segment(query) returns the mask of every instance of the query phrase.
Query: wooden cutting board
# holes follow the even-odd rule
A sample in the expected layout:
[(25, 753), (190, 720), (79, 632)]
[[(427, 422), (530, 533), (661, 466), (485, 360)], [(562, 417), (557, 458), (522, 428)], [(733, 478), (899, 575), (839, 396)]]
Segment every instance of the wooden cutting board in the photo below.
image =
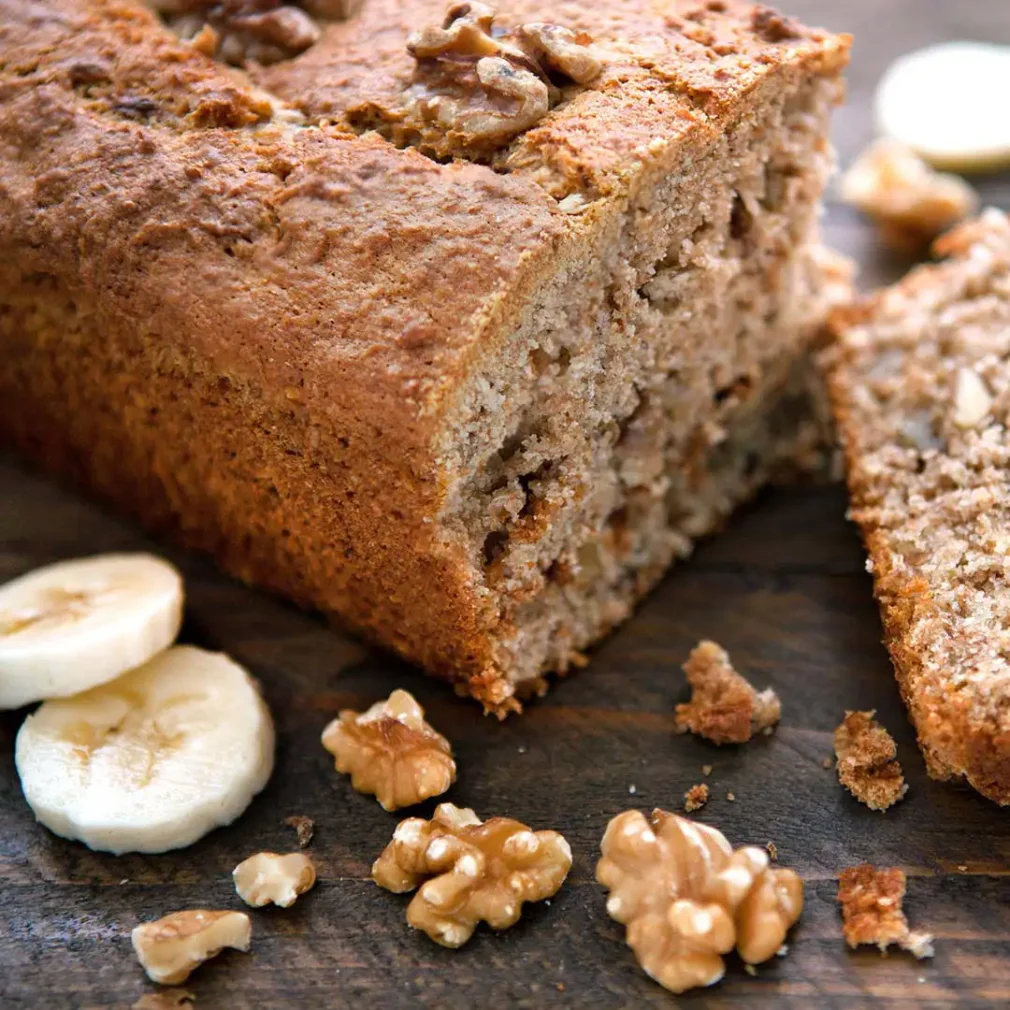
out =
[[(152, 990), (133, 957), (128, 933), (139, 922), (185, 907), (237, 907), (229, 871), (252, 851), (295, 847), (286, 816), (313, 817), (320, 882), (294, 909), (254, 911), (253, 952), (226, 954), (189, 980), (198, 1008), (385, 1007), (700, 1007), (723, 1008), (990, 1007), (1010, 1004), (1010, 816), (969, 791), (928, 781), (891, 674), (857, 536), (844, 519), (845, 495), (836, 488), (771, 490), (667, 578), (632, 620), (595, 652), (589, 668), (559, 683), (521, 718), (499, 724), (410, 668), (330, 631), (319, 620), (233, 583), (198, 559), (176, 555), (189, 581), (185, 640), (231, 653), (261, 679), (280, 731), (277, 770), (266, 791), (236, 824), (181, 852), (156, 857), (97, 855), (37, 827), (20, 794), (11, 752), (22, 713), (0, 713), (0, 1008), (127, 1008)], [(370, 863), (388, 840), (397, 818), (351, 790), (317, 741), (323, 725), (343, 707), (363, 707), (398, 686), (409, 686), (456, 748), (461, 777), (448, 798), (483, 815), (504, 814), (566, 834), (576, 855), (570, 879), (550, 905), (531, 906), (517, 928), (499, 936), (483, 928), (461, 952), (446, 951), (404, 925), (405, 898), (380, 891), (369, 879)], [(798, 869), (806, 883), (806, 910), (785, 955), (748, 976), (734, 957), (720, 986), (675, 999), (640, 972), (592, 876), (607, 819), (626, 806), (679, 808), (688, 786), (708, 781), (713, 799), (697, 816), (739, 843), (777, 843), (780, 863)], [(997, 0), (791, 0), (788, 12), (858, 36), (848, 106), (837, 117), (837, 141), (846, 162), (871, 135), (868, 107), (873, 84), (890, 59), (909, 48), (958, 35), (1010, 42), (1010, 4)], [(153, 546), (135, 530), (8, 462), (0, 462), (0, 580), (64, 556)], [(784, 719), (775, 734), (740, 748), (720, 748), (673, 733), (673, 706), (686, 695), (680, 663), (703, 635), (718, 639), (758, 686), (772, 685), (783, 699)], [(913, 926), (937, 935), (934, 960), (845, 950), (834, 898), (838, 869), (863, 860), (904, 867), (910, 876), (906, 908)], [(906, 800), (884, 816), (849, 798), (821, 761), (831, 754), (831, 734), (846, 708), (874, 708), (896, 737), (910, 789)], [(890, 279), (904, 268), (876, 251), (869, 230), (847, 209), (829, 206), (828, 239), (861, 262), (866, 286)], [(1010, 208), (1010, 180), (985, 180), (986, 200)]]

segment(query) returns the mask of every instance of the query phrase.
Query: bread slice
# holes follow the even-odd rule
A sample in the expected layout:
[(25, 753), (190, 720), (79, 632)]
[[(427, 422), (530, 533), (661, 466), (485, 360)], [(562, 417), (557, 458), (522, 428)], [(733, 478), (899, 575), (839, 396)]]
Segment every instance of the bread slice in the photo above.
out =
[(965, 779), (987, 797), (1005, 805), (1010, 802), (1010, 601), (1006, 583), (1010, 562), (1010, 441), (1007, 424), (1010, 396), (1010, 220), (1001, 212), (990, 211), (939, 240), (936, 250), (949, 261), (919, 268), (895, 286), (835, 315), (831, 324), (838, 338), (828, 355), (830, 389), (847, 463), (852, 518), (861, 526), (884, 622), (886, 642), (931, 775), (943, 779)]
[[(131, 0), (0, 0), (0, 433), (22, 453), (167, 535), (213, 554), (229, 572), (319, 610), (408, 657), (503, 714), (625, 617), (660, 574), (782, 465), (812, 456), (819, 434), (807, 350), (838, 284), (817, 232), (818, 203), (829, 168), (828, 113), (840, 97), (849, 39), (803, 28), (765, 8), (733, 1), (565, 4), (563, 17), (602, 68), (586, 83), (550, 76), (554, 107), (518, 134), (476, 146), (437, 121), (412, 132), (403, 103), (417, 95), (409, 33), (444, 22), (444, 5), (423, 0), (368, 0), (351, 20), (323, 24), (321, 39), (295, 59), (237, 71), (208, 58), (208, 32), (187, 45)], [(543, 20), (540, 4), (519, 0), (508, 9), (510, 24)]]

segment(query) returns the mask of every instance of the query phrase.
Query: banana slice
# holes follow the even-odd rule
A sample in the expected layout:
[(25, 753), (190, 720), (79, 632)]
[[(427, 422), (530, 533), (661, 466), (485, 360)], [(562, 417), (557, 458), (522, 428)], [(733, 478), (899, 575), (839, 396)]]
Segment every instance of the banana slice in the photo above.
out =
[(0, 709), (16, 708), (31, 702), (72, 695), (111, 680), (140, 665), (170, 645), (177, 637), (182, 617), (183, 587), (180, 573), (167, 562), (147, 553), (105, 555), (56, 563), (27, 574), (0, 587)]
[(876, 118), (879, 131), (906, 145), (937, 168), (965, 172), (993, 170), (1010, 163), (1010, 119), (1005, 106), (1005, 96), (1010, 95), (1010, 47), (971, 42), (950, 42), (919, 50), (901, 57), (887, 70), (876, 91)]
[(273, 768), (274, 734), (270, 714), (250, 674), (227, 657), (188, 646), (175, 646), (118, 679), (72, 698), (48, 701), (26, 719), (17, 736), (15, 757), (24, 795), (39, 821), (58, 835), (82, 841), (92, 849), (111, 852), (161, 852), (189, 845), (217, 826), (228, 824), (239, 816), (266, 783)]

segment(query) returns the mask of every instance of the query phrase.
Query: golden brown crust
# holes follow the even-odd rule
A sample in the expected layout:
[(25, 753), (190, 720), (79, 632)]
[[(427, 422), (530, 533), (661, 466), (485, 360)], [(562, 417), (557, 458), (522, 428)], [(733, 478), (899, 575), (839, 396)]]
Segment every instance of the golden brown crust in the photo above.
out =
[(988, 383), (1010, 311), (1010, 227), (1004, 214), (991, 211), (940, 239), (936, 251), (956, 257), (949, 262), (915, 269), (901, 283), (832, 316), (833, 346), (826, 355), (829, 389), (846, 457), (853, 517), (862, 527), (889, 649), (901, 691), (915, 725), (930, 774), (940, 779), (963, 778), (991, 800), (1010, 804), (1010, 693), (1001, 656), (1003, 539), (1008, 523), (1004, 494), (1007, 440), (1002, 389), (968, 429), (957, 412), (957, 380), (964, 369)]
[[(208, 551), (238, 576), (313, 606), (468, 689), (498, 713), (519, 707), (494, 656), (503, 621), (462, 546), (439, 526), (447, 480), (434, 446), (465, 381), (505, 338), (533, 293), (597, 243), (639, 186), (671, 169), (673, 151), (702, 150), (760, 84), (836, 71), (846, 58), (848, 40), (814, 32), (771, 42), (746, 5), (663, 4), (646, 16), (625, 0), (596, 5), (561, 4), (555, 20), (590, 32), (617, 52), (606, 71), (511, 144), (498, 171), (465, 162), (441, 164), (372, 135), (360, 136), (342, 110), (363, 97), (397, 93), (410, 63), (404, 40), (442, 4), (376, 0), (298, 57), (262, 73), (272, 95), (170, 35), (141, 5), (125, 0), (0, 0), (0, 285), (6, 307), (0, 317), (0, 428), (18, 449), (186, 543)], [(557, 199), (576, 190), (610, 195), (584, 214), (567, 214)], [(284, 94), (312, 117), (332, 114), (334, 121), (306, 123)], [(536, 13), (524, 0), (515, 16)]]

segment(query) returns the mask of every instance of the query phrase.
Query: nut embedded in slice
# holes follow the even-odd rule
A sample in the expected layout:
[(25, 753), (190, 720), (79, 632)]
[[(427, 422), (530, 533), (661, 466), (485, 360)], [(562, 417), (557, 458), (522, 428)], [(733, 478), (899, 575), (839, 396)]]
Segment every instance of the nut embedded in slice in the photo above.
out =
[(860, 801), (873, 810), (884, 811), (904, 797), (907, 791), (900, 765), (896, 759), (896, 745), (887, 730), (874, 720), (875, 710), (867, 711), (847, 711), (845, 718), (834, 734), (834, 746), (837, 759), (836, 765), (839, 781)]
[(468, 941), (480, 920), (499, 930), (509, 928), (519, 920), (524, 902), (545, 900), (558, 892), (572, 864), (571, 849), (562, 835), (553, 831), (535, 831), (512, 819), (495, 817), (481, 823), (472, 810), (441, 803), (430, 822), (415, 817), (402, 821), (372, 869), (373, 880), (386, 889), (400, 894), (420, 887), (407, 909), (407, 922), (443, 946), (458, 948)]
[(691, 701), (676, 707), (676, 724), (679, 732), (690, 732), (704, 737), (717, 744), (746, 742), (755, 734), (776, 725), (781, 715), (781, 703), (772, 689), (758, 692), (732, 666), (728, 654), (713, 641), (701, 641), (692, 652), (683, 668), (692, 687)]
[(657, 809), (648, 820), (639, 810), (628, 810), (610, 820), (601, 844), (602, 856), (596, 868), (597, 880), (610, 890), (606, 908), (611, 917), (627, 926), (626, 940), (646, 974), (676, 994), (720, 981), (724, 973), (723, 955), (734, 948), (749, 965), (763, 962), (780, 950), (788, 930), (802, 912), (803, 888), (800, 878), (791, 870), (770, 868), (765, 850), (746, 846), (735, 851), (718, 830)]
[(299, 852), (282, 855), (269, 852), (261, 852), (248, 858), (235, 867), (233, 875), (237, 893), (249, 906), (260, 907), (271, 903), (281, 907), (290, 907), (300, 895), (313, 887), (316, 880), (315, 865), (308, 855)]
[(150, 979), (158, 984), (177, 985), (183, 982), (195, 968), (227, 947), (248, 952), (251, 939), (251, 921), (245, 913), (232, 911), (186, 910), (170, 914), (158, 920), (141, 924), (132, 931), (132, 943), (139, 960)]
[(843, 200), (857, 207), (876, 222), (883, 242), (900, 253), (920, 253), (940, 234), (971, 215), (978, 208), (978, 196), (970, 185), (958, 176), (938, 173), (908, 148), (895, 141), (883, 139), (876, 142), (861, 154), (842, 179), (841, 192)]
[(843, 869), (840, 875), (837, 899), (840, 903), (843, 920), (843, 934), (849, 946), (854, 948), (862, 944), (874, 944), (882, 951), (892, 944), (898, 945), (920, 959), (933, 956), (932, 936), (926, 933), (910, 931), (902, 906), (906, 888), (906, 875), (902, 870), (895, 868), (877, 868), (870, 864), (864, 864)]
[(382, 807), (390, 811), (415, 804), (445, 792), (455, 779), (456, 769), (449, 742), (424, 720), (424, 711), (408, 691), (397, 689), (386, 700), (375, 703), (364, 714), (346, 709), (326, 727), (322, 735), (322, 743), (335, 757), (336, 770), (351, 775), (352, 786), (361, 793), (374, 794)]

